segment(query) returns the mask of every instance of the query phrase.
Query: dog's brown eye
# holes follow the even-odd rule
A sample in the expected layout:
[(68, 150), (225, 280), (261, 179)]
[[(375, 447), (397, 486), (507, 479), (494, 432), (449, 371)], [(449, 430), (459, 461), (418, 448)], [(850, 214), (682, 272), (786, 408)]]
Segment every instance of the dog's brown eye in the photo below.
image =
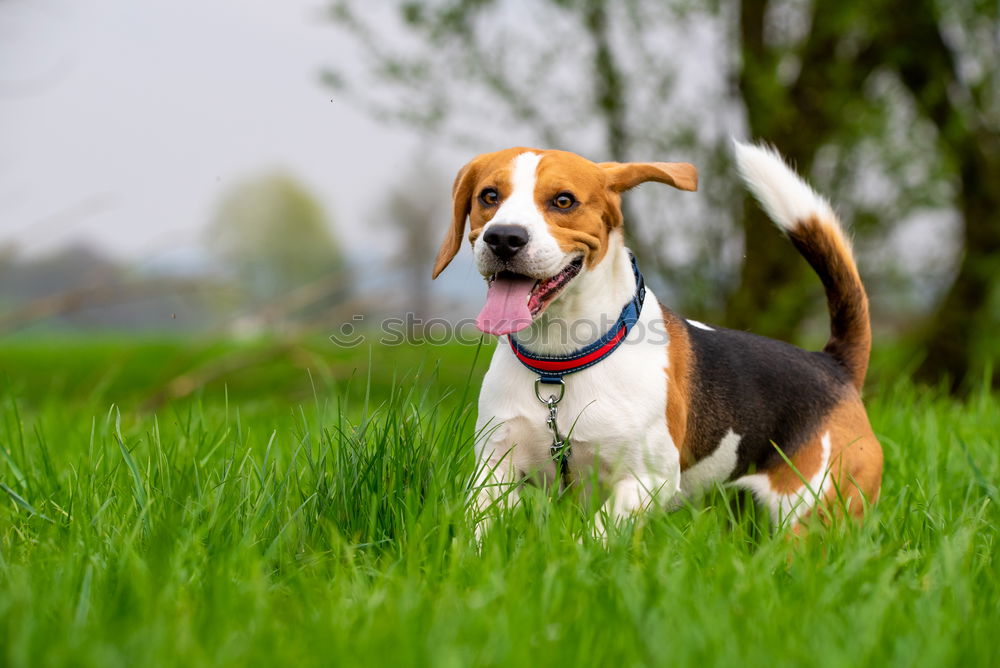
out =
[(493, 188), (485, 188), (479, 195), (479, 199), (482, 204), (488, 206), (495, 206), (499, 200), (498, 192)]
[(564, 192), (555, 196), (552, 201), (552, 205), (558, 209), (566, 210), (572, 207), (576, 203), (576, 199), (569, 193)]

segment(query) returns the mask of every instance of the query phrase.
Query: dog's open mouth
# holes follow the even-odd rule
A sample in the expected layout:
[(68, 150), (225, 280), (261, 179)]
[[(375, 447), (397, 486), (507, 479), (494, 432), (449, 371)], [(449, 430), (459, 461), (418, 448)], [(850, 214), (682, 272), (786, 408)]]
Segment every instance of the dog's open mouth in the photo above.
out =
[(476, 324), (481, 331), (496, 335), (510, 334), (524, 329), (548, 307), (580, 272), (582, 268), (583, 258), (579, 257), (568, 264), (558, 273), (548, 278), (539, 279), (504, 271), (490, 277), (486, 303), (477, 318)]

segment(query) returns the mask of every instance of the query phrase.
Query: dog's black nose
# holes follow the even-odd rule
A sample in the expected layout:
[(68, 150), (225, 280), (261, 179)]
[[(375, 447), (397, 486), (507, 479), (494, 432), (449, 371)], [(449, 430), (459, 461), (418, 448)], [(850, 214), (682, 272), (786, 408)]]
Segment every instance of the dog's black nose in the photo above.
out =
[(528, 232), (524, 227), (514, 224), (494, 224), (484, 234), (484, 241), (494, 254), (501, 260), (508, 260), (518, 253), (527, 243), (529, 239)]

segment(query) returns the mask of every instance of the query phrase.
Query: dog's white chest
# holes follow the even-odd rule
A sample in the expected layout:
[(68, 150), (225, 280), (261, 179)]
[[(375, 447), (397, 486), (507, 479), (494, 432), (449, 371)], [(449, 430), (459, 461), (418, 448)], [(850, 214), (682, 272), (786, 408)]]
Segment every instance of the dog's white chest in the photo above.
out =
[[(626, 341), (607, 358), (596, 365), (567, 376), (562, 400), (558, 404), (557, 422), (560, 435), (569, 438), (571, 446), (570, 471), (575, 476), (589, 476), (596, 465), (600, 477), (628, 470), (633, 473), (652, 470), (668, 472), (679, 469), (677, 453), (666, 426), (666, 341), (652, 339), (648, 331), (639, 339)], [(481, 436), (476, 448), (484, 461), (505, 459), (521, 475), (554, 481), (557, 475), (551, 452), (553, 435), (547, 424), (548, 408), (535, 395), (536, 375), (518, 362), (505, 342), (500, 342), (484, 381), (480, 397), (478, 425)], [(558, 388), (542, 384), (539, 389), (543, 397), (558, 392)]]

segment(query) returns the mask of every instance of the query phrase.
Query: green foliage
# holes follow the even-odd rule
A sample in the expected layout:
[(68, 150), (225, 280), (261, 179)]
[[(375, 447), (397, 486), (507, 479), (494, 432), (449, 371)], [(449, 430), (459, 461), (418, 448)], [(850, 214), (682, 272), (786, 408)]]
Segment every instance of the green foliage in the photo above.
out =
[[(626, 233), (655, 289), (683, 311), (788, 340), (796, 340), (804, 323), (823, 310), (822, 300), (808, 299), (815, 279), (756, 205), (739, 206), (745, 194), (734, 186), (728, 138), (734, 134), (774, 143), (836, 206), (857, 237), (860, 256), (882, 254), (861, 267), (863, 275), (880, 283), (884, 303), (916, 305), (901, 313), (872, 312), (877, 320), (910, 326), (928, 311), (927, 286), (942, 299), (924, 327), (917, 346), (928, 351), (919, 376), (933, 382), (948, 376), (958, 390), (982, 363), (980, 349), (990, 348), (999, 312), (989, 306), (1000, 264), (1000, 72), (999, 6), (995, 1), (885, 0), (742, 0), (738, 3), (632, 0), (537, 0), (517, 6), (486, 0), (432, 0), (399, 3), (393, 11), (371, 14), (369, 2), (334, 0), (331, 16), (360, 47), (366, 61), (364, 85), (340, 87), (381, 118), (433, 133), (436, 141), (450, 135), (476, 150), (531, 143), (571, 150), (601, 160), (683, 159), (698, 164), (703, 188), (692, 198), (636, 193), (624, 198)], [(914, 239), (902, 243), (895, 233), (930, 210), (957, 212), (964, 233), (957, 244), (943, 224), (932, 231), (940, 257), (913, 263)]]
[(40, 381), (35, 366), (43, 344), (19, 344), (0, 351), (0, 366), (8, 376), (0, 389), (0, 658), (4, 665), (323, 665), (379, 662), (386, 665), (776, 665), (993, 665), (999, 659), (994, 636), (1000, 620), (997, 549), (1000, 410), (995, 396), (983, 391), (962, 404), (896, 381), (869, 391), (872, 421), (886, 449), (886, 477), (881, 502), (865, 523), (815, 531), (800, 540), (770, 535), (765, 519), (739, 496), (718, 490), (692, 506), (613, 531), (606, 546), (590, 538), (590, 508), (536, 490), (498, 522), (479, 551), (465, 515), (467, 482), (472, 472), (473, 399), (485, 359), (473, 346), (377, 349), (333, 352), (314, 341), (311, 376), (288, 360), (276, 368), (235, 372), (194, 396), (148, 413), (139, 407), (169, 366), (178, 369), (234, 352), (222, 343), (193, 349), (168, 343), (47, 347), (61, 371), (52, 382)]
[(284, 174), (273, 174), (244, 182), (234, 187), (223, 199), (208, 230), (208, 245), (246, 291), (255, 298), (273, 297), (343, 269), (343, 260), (322, 208), (316, 200), (299, 182)]

